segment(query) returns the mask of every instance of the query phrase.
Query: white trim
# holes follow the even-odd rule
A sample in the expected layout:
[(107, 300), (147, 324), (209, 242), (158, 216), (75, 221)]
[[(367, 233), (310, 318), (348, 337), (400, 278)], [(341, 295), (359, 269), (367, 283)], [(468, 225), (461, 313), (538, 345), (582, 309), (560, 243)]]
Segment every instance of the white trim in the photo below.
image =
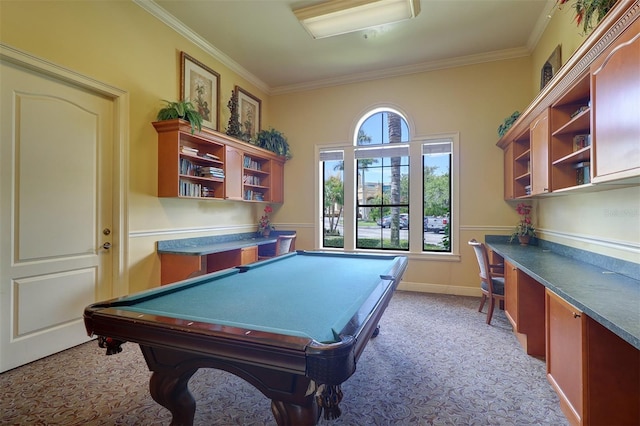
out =
[(423, 63), (380, 70), (358, 73), (304, 83), (272, 87), (270, 91), (270, 95), (278, 95), (303, 91), (314, 90), (329, 87), (354, 83), (360, 83), (380, 79), (407, 75), (432, 71), (460, 67), (464, 66), (511, 59), (530, 56), (531, 53), (529, 49), (522, 47), (491, 52), (480, 54), (427, 62)]
[(38, 57), (0, 42), (0, 59), (17, 64), (21, 66), (72, 84), (102, 95), (112, 100), (114, 104), (114, 119), (116, 128), (114, 129), (113, 192), (112, 199), (113, 219), (112, 223), (114, 259), (112, 270), (112, 295), (119, 295), (127, 294), (129, 289), (128, 280), (128, 234), (129, 142), (129, 93), (123, 90)]
[(635, 242), (604, 238), (585, 235), (579, 235), (558, 231), (548, 230), (541, 228), (536, 229), (539, 238), (540, 237), (548, 236), (588, 245), (594, 245), (614, 250), (632, 253), (640, 256), (640, 242)]
[(421, 283), (401, 281), (396, 290), (403, 291), (422, 292), (426, 293), (445, 294), (461, 296), (480, 297), (481, 293), (479, 286), (475, 287), (468, 287), (452, 285), (447, 285), (427, 283)]
[(190, 41), (227, 67), (232, 71), (265, 92), (269, 93), (270, 89), (268, 85), (218, 49), (202, 37), (172, 15), (152, 0), (131, 0), (136, 4), (162, 22), (174, 30), (184, 38)]

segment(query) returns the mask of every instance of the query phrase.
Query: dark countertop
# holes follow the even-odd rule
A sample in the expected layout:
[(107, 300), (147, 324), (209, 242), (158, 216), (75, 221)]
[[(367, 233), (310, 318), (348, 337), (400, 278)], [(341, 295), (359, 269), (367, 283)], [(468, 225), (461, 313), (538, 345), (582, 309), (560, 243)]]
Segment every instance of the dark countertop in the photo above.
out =
[(574, 258), (558, 254), (543, 246), (521, 246), (517, 244), (487, 240), (487, 246), (524, 272), (636, 348), (640, 350), (640, 281), (595, 264), (588, 263)]
[(256, 246), (275, 243), (279, 234), (291, 234), (291, 231), (272, 231), (269, 237), (264, 237), (260, 236), (256, 233), (247, 233), (205, 237), (199, 237), (173, 240), (157, 241), (157, 253), (162, 254), (172, 254), (192, 256), (201, 256), (244, 248), (245, 247)]

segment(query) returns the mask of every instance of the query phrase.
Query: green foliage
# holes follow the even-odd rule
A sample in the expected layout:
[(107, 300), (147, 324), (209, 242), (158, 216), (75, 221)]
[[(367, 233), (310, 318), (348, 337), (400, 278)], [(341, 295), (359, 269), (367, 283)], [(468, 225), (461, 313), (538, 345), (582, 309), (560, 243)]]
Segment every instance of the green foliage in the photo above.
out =
[(450, 178), (449, 174), (435, 175), (433, 167), (425, 167), (424, 172), (424, 210), (423, 212), (425, 216), (444, 216), (450, 214)]
[(253, 144), (259, 147), (266, 149), (286, 158), (287, 160), (292, 158), (292, 156), (287, 139), (284, 134), (279, 131), (272, 128), (267, 129), (269, 130), (263, 130), (259, 131), (253, 141)]
[(503, 124), (500, 125), (498, 129), (498, 133), (499, 137), (502, 137), (509, 129), (518, 118), (520, 116), (520, 112), (519, 111), (515, 111), (511, 116), (505, 119)]
[(202, 125), (203, 117), (189, 100), (173, 102), (164, 100), (166, 104), (165, 107), (161, 108), (157, 115), (157, 121), (163, 121), (175, 119), (184, 119), (190, 122), (191, 126), (191, 132), (193, 135), (196, 127), (200, 132)]
[(227, 105), (230, 111), (230, 116), (227, 129), (226, 134), (241, 140), (247, 140), (243, 137), (245, 136), (241, 129), (239, 121), (238, 102), (238, 98), (236, 92), (232, 90), (231, 97)]

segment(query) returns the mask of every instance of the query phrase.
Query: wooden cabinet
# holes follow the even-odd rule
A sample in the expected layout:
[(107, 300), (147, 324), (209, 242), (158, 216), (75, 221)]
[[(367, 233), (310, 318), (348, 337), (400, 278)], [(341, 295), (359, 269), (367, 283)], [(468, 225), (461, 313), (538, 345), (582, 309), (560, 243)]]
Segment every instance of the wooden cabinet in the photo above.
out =
[(152, 123), (158, 133), (158, 196), (163, 197), (194, 198), (207, 198), (282, 203), (284, 199), (283, 194), (284, 166), (285, 158), (271, 152), (237, 140), (216, 131), (205, 129), (192, 135), (190, 124), (182, 120), (170, 120)]
[(591, 180), (591, 113), (590, 76), (587, 72), (579, 80), (552, 105), (551, 110), (552, 134), (550, 150), (552, 167), (551, 176), (552, 190), (556, 191), (581, 185), (589, 184)]
[(516, 336), (528, 355), (539, 357), (545, 357), (545, 290), (543, 286), (526, 274), (522, 272), (507, 260), (504, 267), (505, 280), (505, 314), (512, 325)]
[(530, 127), (531, 161), (531, 195), (537, 195), (549, 192), (549, 114), (548, 110), (544, 110), (532, 123)]
[(242, 151), (235, 147), (231, 146), (226, 146), (226, 163), (228, 171), (234, 171), (227, 174), (226, 180), (226, 198), (232, 200), (243, 200), (242, 174), (241, 173), (243, 161), (243, 155)]
[(614, 45), (607, 49), (591, 66), (591, 82), (593, 90), (594, 144), (595, 155), (594, 182), (603, 182), (616, 179), (640, 176), (640, 20), (636, 20), (619, 38)]
[(188, 122), (180, 123), (176, 120), (152, 123), (158, 132), (158, 197), (204, 198), (212, 198), (225, 199), (224, 175), (225, 171), (225, 145), (211, 138), (201, 134), (191, 134), (191, 129)]
[(160, 253), (161, 265), (161, 284), (163, 285), (172, 283), (194, 277), (230, 268), (255, 262), (258, 260), (258, 246), (249, 246), (203, 255), (187, 255), (168, 253)]
[(640, 425), (640, 352), (635, 348), (552, 292), (547, 289), (545, 298), (546, 302), (546, 352), (547, 378), (559, 397), (561, 409), (572, 425)]
[(505, 146), (504, 151), (504, 198), (508, 200), (519, 198), (527, 197), (531, 195), (531, 153), (530, 134), (529, 127)]
[[(638, 3), (628, 0), (620, 0), (609, 12), (605, 18), (563, 66), (554, 77), (497, 143), (505, 152), (505, 196), (507, 200), (574, 190), (593, 190), (604, 189), (602, 183), (621, 185), (637, 185), (640, 181), (640, 113), (640, 24)], [(523, 173), (522, 166), (530, 160), (530, 174)], [(529, 151), (517, 152), (521, 147), (528, 145)]]

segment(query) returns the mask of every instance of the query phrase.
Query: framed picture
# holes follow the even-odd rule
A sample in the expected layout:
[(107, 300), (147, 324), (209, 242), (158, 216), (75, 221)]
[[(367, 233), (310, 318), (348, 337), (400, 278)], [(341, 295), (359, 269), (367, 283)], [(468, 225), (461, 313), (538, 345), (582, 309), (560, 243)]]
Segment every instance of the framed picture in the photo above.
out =
[(541, 70), (541, 75), (540, 90), (542, 90), (546, 85), (557, 73), (561, 66), (561, 47), (562, 46), (558, 45), (544, 64)]
[(219, 102), (219, 95), (220, 75), (205, 65), (190, 56), (184, 52), (181, 52), (181, 92), (182, 100), (190, 100), (203, 117), (203, 125), (214, 130), (218, 130), (219, 114), (218, 106)]
[(239, 122), (242, 133), (249, 136), (251, 140), (261, 129), (261, 100), (251, 94), (238, 86), (235, 86), (235, 89), (238, 101)]

